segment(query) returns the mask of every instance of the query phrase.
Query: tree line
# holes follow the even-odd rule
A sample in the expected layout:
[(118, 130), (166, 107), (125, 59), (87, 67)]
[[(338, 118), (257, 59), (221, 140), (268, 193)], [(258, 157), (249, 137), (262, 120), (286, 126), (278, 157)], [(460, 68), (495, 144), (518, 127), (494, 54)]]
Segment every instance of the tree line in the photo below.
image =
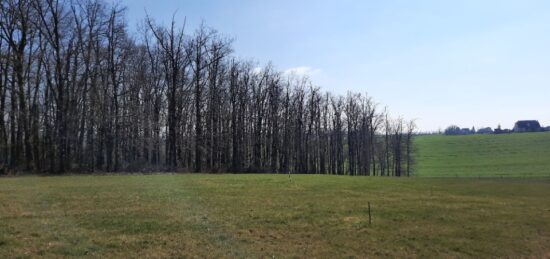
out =
[(169, 26), (161, 26), (147, 16), (138, 33), (130, 34), (125, 21), (125, 8), (96, 0), (65, 1), (53, 0), (2, 0), (0, 10), (0, 173), (25, 171), (43, 173), (118, 171), (264, 172), (279, 173), (311, 173), (357, 175), (411, 175), (414, 162), (412, 141), (415, 123), (392, 118), (366, 94), (351, 93), (341, 96), (322, 91), (307, 78), (278, 71), (270, 64), (259, 68), (252, 62), (235, 58), (232, 54), (232, 40), (203, 24), (190, 33), (173, 21)]

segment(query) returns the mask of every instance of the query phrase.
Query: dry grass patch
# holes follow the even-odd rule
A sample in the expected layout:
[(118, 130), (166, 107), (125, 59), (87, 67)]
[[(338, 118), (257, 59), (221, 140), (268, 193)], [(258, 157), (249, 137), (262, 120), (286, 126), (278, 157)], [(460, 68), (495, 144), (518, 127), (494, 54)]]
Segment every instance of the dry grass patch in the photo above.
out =
[[(357, 257), (544, 257), (550, 252), (550, 180), (448, 179), (408, 179), (296, 175), (291, 182), (286, 175), (149, 175), (145, 176), (83, 176), (0, 178), (0, 257), (133, 257), (159, 258), (172, 257)], [(367, 201), (372, 203), (372, 225), (368, 224)]]

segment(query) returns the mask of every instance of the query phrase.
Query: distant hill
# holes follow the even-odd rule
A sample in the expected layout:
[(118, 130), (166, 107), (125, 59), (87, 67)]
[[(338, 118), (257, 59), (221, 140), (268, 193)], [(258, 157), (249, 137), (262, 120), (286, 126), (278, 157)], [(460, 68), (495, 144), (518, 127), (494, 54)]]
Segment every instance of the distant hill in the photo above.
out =
[(489, 135), (443, 136), (444, 135), (420, 136), (416, 138), (417, 156), (416, 176), (466, 177), (550, 177), (550, 132), (532, 133)]

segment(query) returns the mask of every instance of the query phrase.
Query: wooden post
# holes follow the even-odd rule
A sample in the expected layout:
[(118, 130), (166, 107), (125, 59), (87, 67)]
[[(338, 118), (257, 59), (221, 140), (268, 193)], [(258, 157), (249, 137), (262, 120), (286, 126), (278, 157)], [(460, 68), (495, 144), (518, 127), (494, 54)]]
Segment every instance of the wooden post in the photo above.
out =
[(371, 225), (371, 209), (370, 202), (368, 202), (368, 211), (369, 221), (369, 225)]

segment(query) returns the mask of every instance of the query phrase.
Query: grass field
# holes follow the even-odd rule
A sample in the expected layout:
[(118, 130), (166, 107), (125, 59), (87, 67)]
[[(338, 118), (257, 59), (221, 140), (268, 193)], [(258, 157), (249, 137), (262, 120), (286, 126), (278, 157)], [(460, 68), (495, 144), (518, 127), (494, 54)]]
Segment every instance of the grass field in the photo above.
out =
[[(550, 179), (524, 179), (386, 178), (303, 175), (293, 176), (291, 183), (286, 175), (167, 175), (86, 176), (34, 177), (0, 178), (0, 258), (45, 256), (50, 257), (86, 256), (91, 257), (310, 257), (332, 258), (337, 257), (544, 257), (550, 256)], [(372, 203), (372, 226), (368, 222), (367, 201)]]
[(535, 133), (488, 135), (444, 136), (443, 135), (423, 136), (416, 138), (418, 152), (417, 159), (418, 164), (415, 175), (420, 176), (457, 177), (550, 177), (550, 132)]

